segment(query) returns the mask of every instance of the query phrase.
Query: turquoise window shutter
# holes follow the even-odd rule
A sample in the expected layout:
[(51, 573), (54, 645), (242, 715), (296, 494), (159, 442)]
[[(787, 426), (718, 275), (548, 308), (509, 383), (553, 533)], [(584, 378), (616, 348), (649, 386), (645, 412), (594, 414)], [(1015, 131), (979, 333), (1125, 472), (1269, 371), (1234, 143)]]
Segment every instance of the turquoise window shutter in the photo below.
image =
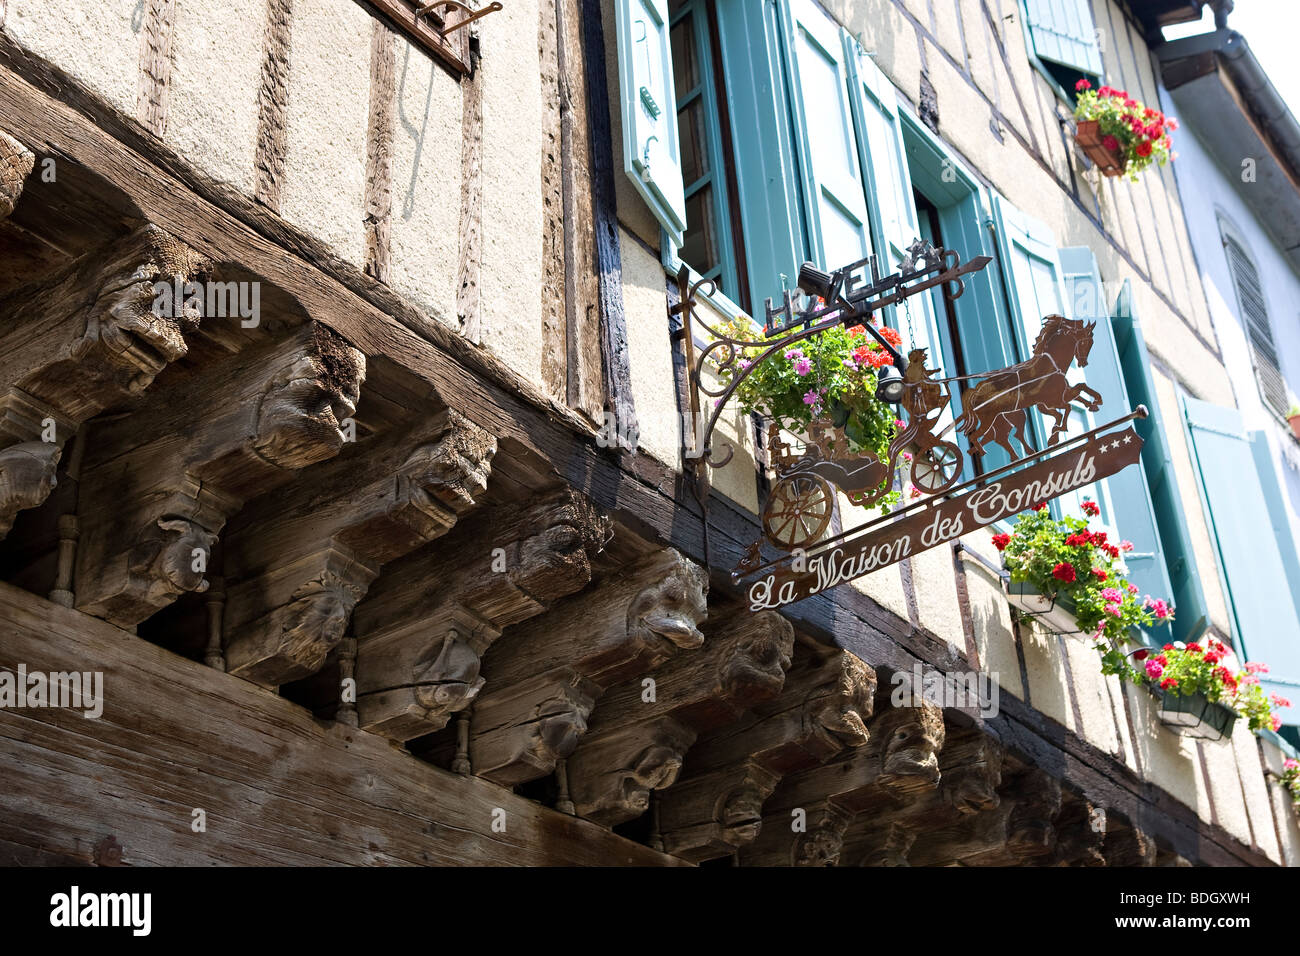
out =
[(619, 64), (625, 171), (673, 241), (681, 246), (686, 220), (666, 0), (616, 0), (616, 29)]
[[(886, 274), (897, 269), (909, 245), (922, 234), (919, 226), (895, 89), (850, 35), (843, 33), (843, 44), (849, 75), (860, 162), (866, 173), (871, 231), (881, 273)], [(905, 349), (927, 348), (927, 367), (943, 369), (944, 357), (931, 296), (925, 295), (909, 300), (905, 306), (890, 307), (890, 322), (903, 334)]]
[(1285, 497), (1274, 468), (1273, 460), (1266, 435), (1263, 431), (1254, 431), (1247, 436), (1250, 441), (1256, 467), (1265, 493), (1264, 497), (1269, 513), (1275, 538), (1278, 543), (1293, 598), (1300, 604), (1300, 558), (1286, 513)]
[(1035, 52), (1040, 58), (1050, 60), (1096, 76), (1103, 75), (1102, 62), (1089, 0), (1025, 0), (1027, 21)]
[[(1300, 702), (1300, 620), (1265, 498), (1266, 491), (1255, 465), (1251, 444), (1244, 433), (1239, 412), (1185, 396), (1183, 402), (1196, 465), (1228, 596), (1240, 655), (1245, 660), (1267, 663), (1272, 672), (1261, 680), (1266, 690)], [(1283, 722), (1300, 725), (1300, 706), (1282, 711)]]
[(744, 0), (717, 0), (716, 9), (723, 74), (727, 91), (739, 202), (749, 280), (750, 300), (754, 313), (761, 321), (764, 299), (780, 300), (783, 274), (792, 286), (800, 264), (807, 256), (795, 147), (783, 66), (778, 14), (774, 4)]
[(1148, 418), (1135, 421), (1135, 428), (1143, 439), (1142, 464), (1150, 494), (1176, 612), (1172, 628), (1175, 639), (1192, 642), (1208, 627), (1207, 603), (1193, 551), (1180, 491), (1150, 369), (1151, 365), (1139, 320), (1133, 310), (1131, 287), (1126, 279), (1113, 310), (1112, 328), (1130, 402), (1135, 408), (1139, 403), (1148, 407)]
[(818, 266), (830, 270), (866, 256), (871, 250), (863, 176), (854, 134), (843, 45), (838, 28), (813, 0), (781, 0), (779, 6), (787, 20), (785, 34), (792, 48), (791, 63), (792, 108), (804, 187), (805, 214), (809, 225), (810, 257)]
[[(1059, 249), (1070, 316), (1095, 324), (1092, 347), (1086, 369), (1086, 381), (1104, 397), (1100, 410), (1091, 416), (1095, 426), (1126, 416), (1135, 407), (1129, 398), (1110, 316), (1110, 303), (1106, 301), (1094, 254), (1086, 246)], [(1127, 468), (1099, 483), (1098, 503), (1102, 510), (1100, 520), (1110, 529), (1112, 541), (1127, 539), (1135, 546), (1124, 558), (1129, 570), (1128, 579), (1145, 594), (1175, 602), (1145, 471), (1139, 464)], [(1152, 630), (1152, 635), (1160, 645), (1173, 639), (1170, 626), (1164, 625)]]

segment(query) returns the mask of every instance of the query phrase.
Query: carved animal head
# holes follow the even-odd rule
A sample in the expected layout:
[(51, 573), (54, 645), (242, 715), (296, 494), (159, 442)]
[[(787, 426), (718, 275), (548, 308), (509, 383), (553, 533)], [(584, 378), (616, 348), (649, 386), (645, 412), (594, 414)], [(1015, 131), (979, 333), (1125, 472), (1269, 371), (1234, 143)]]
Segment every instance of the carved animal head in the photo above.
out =
[(131, 576), (147, 602), (162, 607), (181, 594), (190, 592), (201, 593), (208, 589), (209, 583), (204, 576), (207, 561), (217, 540), (217, 534), (204, 528), (191, 519), (182, 517), (163, 517), (143, 531), (130, 553), (128, 561)]
[(402, 475), (412, 481), (410, 494), (413, 499), (427, 501), (431, 494), (460, 515), (475, 507), (477, 500), (486, 490), (497, 445), (496, 438), (455, 412), (450, 412), (450, 428), (438, 441), (417, 449), (402, 468)]
[(722, 828), (724, 841), (731, 846), (741, 846), (754, 842), (761, 829), (763, 804), (769, 792), (748, 780), (723, 796), (721, 808), (715, 816)]
[(1015, 804), (1010, 815), (1008, 845), (1013, 850), (1025, 855), (1039, 855), (1050, 851), (1055, 841), (1054, 821), (1061, 811), (1062, 799), (1060, 782), (1045, 772), (1036, 768), (1015, 778), (1013, 789)]
[(641, 591), (631, 603), (628, 613), (628, 631), (652, 642), (656, 638), (665, 640), (681, 649), (692, 649), (702, 645), (704, 637), (698, 626), (707, 616), (707, 577), (703, 569), (674, 552), (668, 552), (666, 573), (653, 585)]
[(275, 378), (262, 399), (258, 412), (256, 450), (266, 460), (280, 467), (294, 470), (333, 457), (346, 440), (340, 423), (354, 414), (365, 372), (365, 359), (362, 353), (348, 345), (336, 334), (319, 327), (316, 332), (316, 347), (300, 355)]
[(593, 701), (580, 695), (558, 694), (539, 704), (529, 743), (529, 752), (541, 760), (552, 762), (571, 756), (587, 729), (587, 720)]
[(477, 650), (453, 627), (444, 637), (441, 643), (434, 645), (433, 650), (418, 661), (413, 670), (416, 698), (421, 705), (435, 712), (448, 713), (464, 709), (478, 694), (485, 682), (479, 675), (481, 660)]
[(872, 717), (877, 681), (874, 671), (849, 652), (844, 652), (836, 658), (839, 668), (834, 681), (818, 686), (809, 697), (805, 705), (804, 726), (832, 752), (864, 746), (869, 738), (867, 723)]
[(899, 795), (934, 789), (940, 781), (938, 754), (944, 743), (945, 735), (941, 708), (915, 695), (911, 699), (917, 703), (912, 706), (894, 706), (878, 717), (872, 726), (872, 734), (881, 750), (881, 772), (877, 780), (882, 788)]
[(848, 821), (834, 814), (828, 814), (816, 823), (810, 831), (797, 836), (792, 849), (792, 865), (804, 867), (832, 867), (838, 864), (843, 845), (843, 837)]
[(954, 748), (951, 742), (945, 745), (942, 763), (942, 790), (945, 800), (963, 815), (996, 809), (1001, 804), (997, 789), (1001, 782), (1002, 748), (991, 739), (981, 735), (977, 738), (961, 740)]
[(544, 600), (569, 594), (587, 584), (591, 577), (591, 557), (602, 550), (612, 534), (612, 523), (609, 517), (597, 511), (586, 498), (565, 489), (553, 502), (541, 502), (538, 507), (547, 515), (546, 523), (533, 534), (518, 542), (518, 557), (508, 562), (508, 576), (513, 584), (528, 593)]
[(345, 586), (339, 581), (322, 577), (298, 589), (291, 603), (275, 613), (283, 639), (279, 655), (294, 661), (293, 668), (279, 673), (276, 683), (283, 683), (315, 673), (322, 667), (331, 650), (341, 642), (359, 596), (359, 589)]
[(44, 442), (24, 442), (0, 450), (0, 539), (9, 532), (16, 515), (19, 511), (37, 507), (45, 501), (57, 484), (56, 473), (61, 454), (61, 446)]
[(794, 638), (792, 624), (774, 612), (764, 612), (757, 618), (747, 622), (742, 635), (730, 650), (722, 672), (722, 686), (727, 693), (735, 696), (746, 694), (751, 698), (769, 699), (778, 695), (783, 687), (786, 673), (790, 666)]

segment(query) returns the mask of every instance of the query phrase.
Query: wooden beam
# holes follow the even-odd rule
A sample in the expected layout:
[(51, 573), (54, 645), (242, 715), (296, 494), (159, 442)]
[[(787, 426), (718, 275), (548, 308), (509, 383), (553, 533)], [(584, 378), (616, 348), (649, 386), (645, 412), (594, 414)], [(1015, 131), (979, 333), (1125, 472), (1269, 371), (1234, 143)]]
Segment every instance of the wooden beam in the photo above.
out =
[(95, 846), (110, 834), (121, 848), (123, 865), (672, 865), (679, 862), (580, 819), (555, 812), (484, 780), (447, 773), (393, 747), (385, 739), (338, 724), (323, 724), (302, 708), (251, 684), (166, 651), (115, 627), (0, 583), (0, 668), (13, 672), (21, 662), (32, 672), (102, 672), (103, 714), (87, 720), (79, 710), (0, 707), (0, 760), (6, 768), (5, 786), (0, 789), (0, 858), (45, 864), (91, 865)]
[(638, 430), (631, 383), (630, 356), (623, 296), (621, 253), (614, 178), (619, 173), (614, 166), (612, 139), (613, 134), (606, 72), (605, 43), (601, 0), (582, 0), (583, 45), (587, 82), (587, 107), (593, 175), (592, 190), (599, 295), (602, 351), (606, 385), (606, 409), (613, 415), (619, 434), (635, 435)]

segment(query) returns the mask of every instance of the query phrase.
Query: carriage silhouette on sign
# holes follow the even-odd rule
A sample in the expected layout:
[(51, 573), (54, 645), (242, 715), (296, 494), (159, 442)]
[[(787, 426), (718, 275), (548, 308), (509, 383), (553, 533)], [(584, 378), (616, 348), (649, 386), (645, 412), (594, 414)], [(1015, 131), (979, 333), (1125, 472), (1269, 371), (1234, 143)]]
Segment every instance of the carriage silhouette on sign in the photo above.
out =
[[(910, 482), (921, 494), (943, 494), (959, 480), (965, 460), (954, 434), (961, 431), (972, 454), (981, 455), (988, 443), (999, 444), (1015, 459), (1014, 437), (1026, 454), (1034, 453), (1024, 434), (1029, 410), (1035, 408), (1052, 418), (1053, 428), (1047, 444), (1054, 446), (1067, 431), (1072, 402), (1081, 398), (1090, 412), (1099, 410), (1102, 396), (1083, 383), (1070, 383), (1066, 374), (1074, 362), (1086, 367), (1095, 325), (1054, 315), (1045, 318), (1031, 358), (1004, 369), (976, 375), (936, 378), (938, 371), (926, 368), (926, 348), (911, 350), (903, 377), (902, 407), (907, 415), (904, 426), (891, 441), (884, 461), (870, 451), (852, 453), (842, 429), (826, 418), (814, 420), (803, 443), (789, 442), (777, 422), (768, 426), (769, 461), (777, 476), (762, 515), (765, 535), (772, 544), (787, 551), (817, 543), (831, 523), (837, 488), (854, 504), (870, 508), (894, 488), (900, 458), (910, 459)], [(964, 392), (963, 414), (936, 432), (951, 401), (954, 383), (977, 379), (978, 383)]]
[[(693, 416), (700, 415), (699, 393), (717, 398), (698, 445), (685, 451), (696, 463), (697, 490), (707, 496), (709, 467), (723, 467), (733, 457), (731, 447), (717, 457), (710, 439), (725, 405), (754, 368), (798, 342), (837, 327), (861, 326), (891, 358), (892, 367), (882, 370), (878, 398), (901, 407), (906, 417), (882, 458), (873, 451), (853, 451), (841, 421), (816, 417), (801, 438), (789, 441), (786, 430), (774, 421), (768, 428), (769, 467), (776, 475), (761, 516), (765, 539), (787, 553), (820, 542), (832, 522), (838, 490), (853, 504), (868, 508), (892, 491), (905, 462), (911, 484), (923, 495), (943, 495), (959, 481), (966, 460), (956, 438), (963, 435), (970, 454), (980, 456), (993, 443), (1017, 459), (1016, 443), (1025, 457), (1042, 455), (1029, 445), (1025, 430), (1031, 408), (1048, 416), (1052, 429), (1046, 445), (1055, 446), (1068, 431), (1072, 405), (1077, 402), (1092, 413), (1100, 409), (1102, 396), (1086, 384), (1069, 381), (1071, 366), (1086, 367), (1096, 324), (1057, 315), (1045, 316), (1029, 358), (1006, 368), (964, 376), (942, 377), (927, 365), (927, 350), (913, 347), (906, 360), (871, 323), (873, 313), (940, 284), (951, 301), (965, 292), (961, 276), (983, 269), (991, 260), (986, 255), (962, 263), (957, 253), (918, 239), (909, 246), (898, 272), (881, 278), (874, 255), (827, 274), (806, 263), (799, 272), (799, 289), (809, 296), (807, 306), (797, 313), (789, 290), (777, 308), (768, 299), (765, 340), (751, 341), (726, 335), (699, 319), (694, 310), (699, 290), (711, 280), (692, 281), (685, 266), (678, 274), (680, 301), (671, 311), (685, 318), (681, 332), (694, 385), (689, 394)], [(725, 385), (712, 388), (701, 375), (707, 360), (722, 375)], [(696, 356), (692, 320), (713, 336)], [(959, 383), (974, 381), (957, 395), (962, 414), (947, 416)], [(758, 561), (757, 541), (742, 560), (742, 568)], [(756, 354), (740, 362), (747, 350)]]

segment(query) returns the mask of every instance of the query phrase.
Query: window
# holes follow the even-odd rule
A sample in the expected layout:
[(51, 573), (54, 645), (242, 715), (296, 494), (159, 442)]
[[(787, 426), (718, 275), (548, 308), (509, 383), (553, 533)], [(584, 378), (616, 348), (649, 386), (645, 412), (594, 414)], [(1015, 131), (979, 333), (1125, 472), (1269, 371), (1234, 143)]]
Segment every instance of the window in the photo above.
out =
[(1228, 224), (1220, 220), (1221, 234), (1238, 301), (1240, 317), (1246, 335), (1258, 388), (1266, 406), (1281, 417), (1285, 417), (1289, 407), (1287, 386), (1281, 371), (1260, 277), (1254, 261), (1242, 241), (1230, 234)]
[(1032, 52), (1035, 64), (1064, 98), (1073, 103), (1076, 97), (1075, 85), (1079, 79), (1086, 78), (1094, 87), (1099, 85), (1103, 72), (1097, 31), (1094, 25), (1090, 0), (1024, 0), (1025, 21), (1027, 45)]
[(701, 277), (715, 280), (720, 291), (743, 303), (748, 293), (742, 294), (744, 269), (743, 240), (731, 198), (735, 196), (734, 167), (721, 159), (731, 153), (725, 95), (721, 94), (714, 39), (718, 31), (710, 23), (715, 14), (706, 0), (672, 0), (669, 6), (671, 49), (685, 201), (686, 227), (679, 257), (694, 267)]

